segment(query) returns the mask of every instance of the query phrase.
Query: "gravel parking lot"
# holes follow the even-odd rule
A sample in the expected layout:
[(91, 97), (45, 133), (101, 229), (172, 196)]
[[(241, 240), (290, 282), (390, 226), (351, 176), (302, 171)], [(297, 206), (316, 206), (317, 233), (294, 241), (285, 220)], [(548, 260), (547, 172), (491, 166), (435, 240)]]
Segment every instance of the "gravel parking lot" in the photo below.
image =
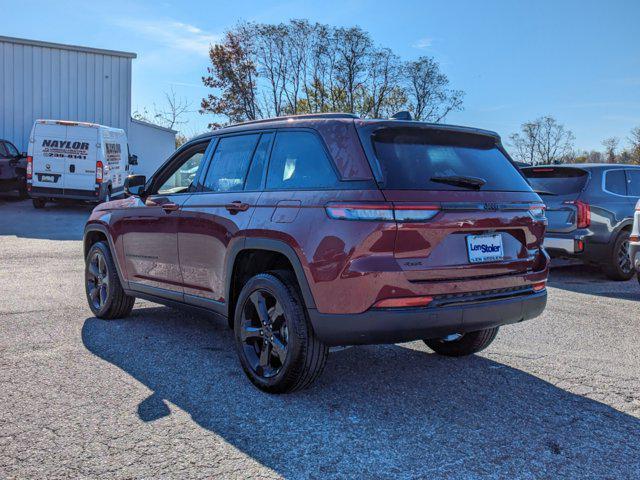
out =
[(92, 317), (83, 292), (82, 227), (91, 207), (54, 205), (36, 212), (29, 202), (0, 198), (0, 478), (160, 478), (248, 477), (263, 478), (628, 478), (640, 478), (640, 287), (637, 282), (611, 283), (599, 272), (578, 266), (553, 269), (546, 313), (536, 320), (504, 328), (492, 346), (480, 355), (450, 360), (433, 355), (421, 342), (387, 346), (356, 347), (331, 354), (324, 375), (310, 389), (292, 395), (270, 396), (255, 390), (243, 375), (233, 348), (231, 335), (223, 321), (138, 301), (130, 319), (106, 322)]

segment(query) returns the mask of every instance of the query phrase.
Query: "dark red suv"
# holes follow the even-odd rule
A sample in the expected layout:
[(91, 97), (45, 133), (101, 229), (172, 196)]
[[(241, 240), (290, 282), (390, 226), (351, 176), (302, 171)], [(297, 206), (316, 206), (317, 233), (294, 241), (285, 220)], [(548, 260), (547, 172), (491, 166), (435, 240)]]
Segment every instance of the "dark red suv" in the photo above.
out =
[(128, 316), (137, 297), (161, 303), (194, 307), (225, 316), (235, 333), (236, 347), (244, 371), (255, 385), (268, 392), (287, 392), (307, 386), (322, 372), (330, 346), (402, 342), (420, 339), (439, 354), (457, 356), (478, 352), (494, 340), (499, 326), (539, 316), (545, 306), (548, 257), (542, 247), (546, 222), (543, 204), (505, 152), (496, 133), (476, 129), (394, 120), (364, 120), (346, 114), (324, 114), (256, 121), (221, 129), (194, 139), (181, 147), (150, 179), (131, 175), (126, 183), (127, 198), (97, 206), (85, 228), (86, 290), (90, 307), (97, 317), (109, 319)]

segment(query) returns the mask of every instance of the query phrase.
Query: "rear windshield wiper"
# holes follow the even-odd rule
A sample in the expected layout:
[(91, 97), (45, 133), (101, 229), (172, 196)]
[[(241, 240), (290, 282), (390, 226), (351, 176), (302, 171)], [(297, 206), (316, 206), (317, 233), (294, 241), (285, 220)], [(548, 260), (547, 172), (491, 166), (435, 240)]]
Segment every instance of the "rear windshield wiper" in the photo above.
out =
[(435, 176), (430, 178), (431, 181), (438, 183), (442, 183), (467, 188), (478, 189), (486, 184), (486, 180), (478, 177), (464, 176), (450, 175), (452, 176)]

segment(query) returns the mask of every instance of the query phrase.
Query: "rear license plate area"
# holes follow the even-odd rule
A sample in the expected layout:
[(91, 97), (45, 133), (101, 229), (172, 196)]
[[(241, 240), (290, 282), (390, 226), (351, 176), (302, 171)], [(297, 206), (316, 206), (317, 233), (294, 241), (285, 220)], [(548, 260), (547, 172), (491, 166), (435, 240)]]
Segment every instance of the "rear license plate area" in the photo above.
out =
[(487, 235), (468, 235), (466, 239), (469, 262), (472, 263), (482, 263), (500, 261), (504, 259), (504, 248), (501, 234), (491, 234)]

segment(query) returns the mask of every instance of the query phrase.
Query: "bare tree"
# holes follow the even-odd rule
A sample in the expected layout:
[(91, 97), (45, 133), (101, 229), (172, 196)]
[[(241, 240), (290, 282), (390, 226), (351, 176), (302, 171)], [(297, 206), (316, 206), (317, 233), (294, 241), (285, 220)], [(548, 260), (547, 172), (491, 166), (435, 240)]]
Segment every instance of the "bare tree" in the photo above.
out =
[(368, 117), (378, 117), (390, 115), (400, 110), (412, 110), (418, 120), (442, 121), (449, 112), (461, 108), (463, 92), (449, 89), (449, 81), (433, 58), (423, 57), (414, 62), (403, 63), (390, 49), (375, 47), (368, 33), (358, 27), (338, 28), (302, 20), (293, 20), (276, 25), (248, 23), (238, 25), (226, 33), (222, 42), (211, 47), (208, 74), (202, 82), (213, 90), (201, 103), (200, 112), (225, 116), (228, 123), (287, 114), (339, 111), (351, 112)]
[(451, 111), (461, 109), (464, 94), (461, 90), (448, 90), (449, 81), (446, 75), (441, 72), (438, 63), (432, 58), (424, 56), (414, 61), (408, 62), (405, 66), (405, 76), (408, 83), (408, 95), (411, 109), (414, 119), (435, 122), (441, 122)]
[(521, 132), (517, 133), (513, 133), (510, 137), (510, 143), (514, 150), (514, 156), (520, 161), (530, 164), (535, 165), (537, 158), (537, 147), (539, 140), (541, 126), (538, 120), (531, 122), (526, 122), (521, 125)]
[(372, 42), (369, 34), (358, 27), (353, 27), (349, 28), (340, 28), (335, 31), (337, 54), (336, 77), (338, 81), (338, 88), (344, 93), (345, 109), (350, 112), (356, 112), (358, 109), (357, 100), (358, 94), (361, 90), (362, 85), (365, 81), (365, 76), (367, 69), (368, 54), (372, 46)]
[(521, 131), (510, 136), (510, 142), (515, 152), (514, 156), (519, 160), (533, 165), (558, 163), (562, 161), (569, 161), (574, 157), (573, 148), (574, 137), (573, 133), (562, 125), (558, 123), (556, 119), (550, 116), (544, 116), (533, 121), (522, 124)]
[(631, 129), (630, 135), (628, 139), (630, 144), (630, 162), (636, 164), (640, 164), (640, 126)]
[(616, 152), (618, 148), (619, 142), (619, 138), (615, 137), (610, 137), (602, 141), (602, 144), (605, 148), (605, 155), (607, 163), (616, 163)]

